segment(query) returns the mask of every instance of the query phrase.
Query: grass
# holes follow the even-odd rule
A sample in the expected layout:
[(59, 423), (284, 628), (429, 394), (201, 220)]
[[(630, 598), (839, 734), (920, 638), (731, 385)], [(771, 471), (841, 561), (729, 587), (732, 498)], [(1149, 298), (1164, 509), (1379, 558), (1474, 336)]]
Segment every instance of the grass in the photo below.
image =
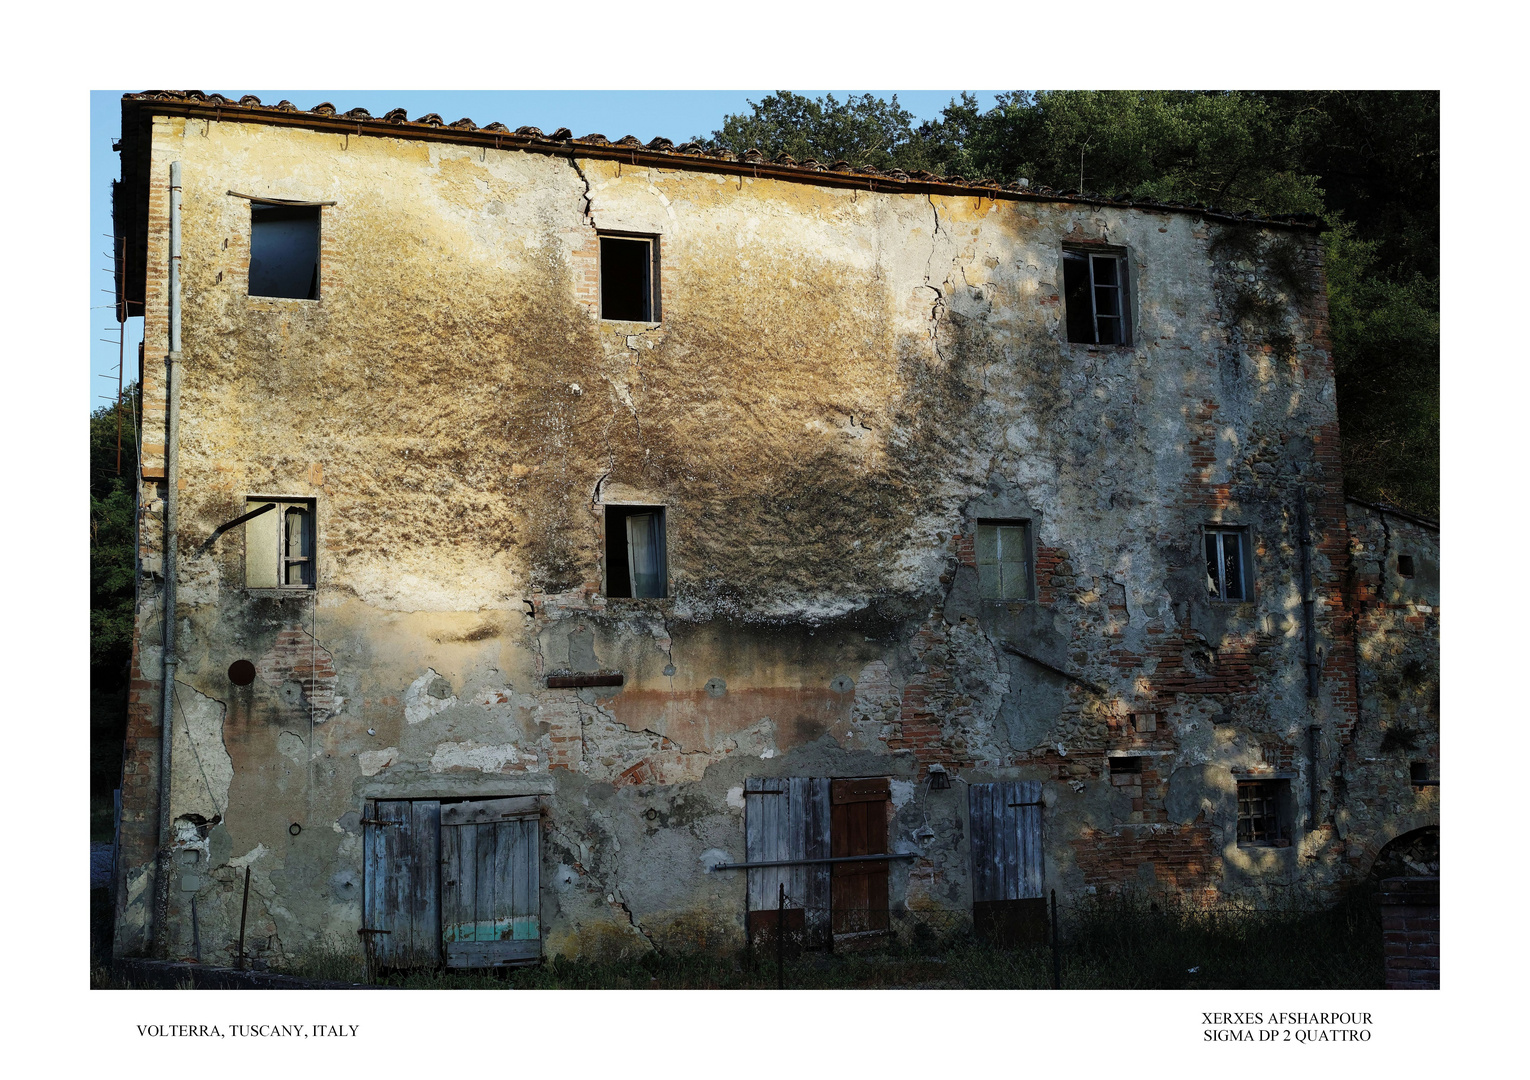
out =
[[(1172, 901), (1130, 895), (1092, 899), (1064, 912), (1061, 982), (1066, 989), (1361, 989), (1383, 987), (1381, 934), (1373, 898), (1359, 896), (1332, 910), (1213, 910), (1179, 906)], [(807, 952), (785, 960), (783, 983), (790, 989), (1043, 989), (1052, 986), (1052, 958), (1048, 947), (1001, 950), (980, 943), (960, 929), (943, 937), (904, 935), (877, 951), (842, 953)], [(392, 974), (384, 980), (388, 985), (414, 989), (768, 989), (777, 986), (774, 955), (719, 954), (654, 952), (635, 959), (608, 962), (554, 958), (540, 966), (492, 972), (418, 971)], [(330, 944), (314, 951), (286, 972), (311, 978), (363, 981), (365, 975), (361, 957)]]

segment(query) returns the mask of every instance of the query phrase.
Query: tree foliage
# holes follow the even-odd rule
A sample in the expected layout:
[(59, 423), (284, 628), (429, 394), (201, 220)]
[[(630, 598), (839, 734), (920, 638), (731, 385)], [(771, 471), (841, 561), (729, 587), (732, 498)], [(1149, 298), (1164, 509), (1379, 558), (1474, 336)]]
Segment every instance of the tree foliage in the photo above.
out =
[(750, 111), (729, 116), (704, 142), (708, 146), (893, 168), (1009, 183), (1024, 177), (1032, 187), (1128, 195), (1139, 200), (1192, 203), (1234, 211), (1318, 214), (1323, 225), (1346, 481), (1351, 494), (1435, 514), (1439, 504), (1439, 93), (1432, 92), (1015, 91), (1001, 94), (986, 112), (965, 92), (934, 119), (915, 124), (906, 109), (868, 94), (812, 99), (782, 90), (750, 105)]
[[(125, 390), (123, 402), (95, 409), (90, 416), (90, 617), (91, 667), (102, 671), (109, 681), (119, 678), (130, 656), (134, 615), (134, 519), (137, 460), (134, 431), (138, 407), (138, 390), (136, 383)], [(120, 472), (118, 466), (119, 407), (122, 445)]]

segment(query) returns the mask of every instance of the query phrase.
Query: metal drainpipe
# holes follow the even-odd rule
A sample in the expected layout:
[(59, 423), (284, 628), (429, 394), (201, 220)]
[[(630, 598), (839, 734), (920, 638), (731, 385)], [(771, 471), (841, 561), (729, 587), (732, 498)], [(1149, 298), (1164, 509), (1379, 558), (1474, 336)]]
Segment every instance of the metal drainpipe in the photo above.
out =
[[(1304, 631), (1304, 645), (1308, 698), (1315, 701), (1319, 695), (1319, 665), (1316, 655), (1314, 600), (1312, 593), (1312, 543), (1304, 489), (1298, 492), (1298, 525), (1301, 550), (1301, 591)], [(1319, 822), (1319, 804), (1320, 782), (1318, 773), (1321, 724), (1313, 723), (1308, 725), (1309, 779), (1309, 830), (1316, 828)]]
[(1307, 679), (1307, 696), (1312, 699), (1318, 697), (1319, 686), (1315, 631), (1314, 604), (1312, 593), (1312, 547), (1305, 495), (1303, 490), (1299, 493), (1298, 512), (1298, 525), (1301, 550), (1301, 590), (1304, 630), (1304, 642)]
[(172, 727), (175, 674), (178, 661), (175, 654), (175, 629), (178, 525), (178, 432), (181, 346), (180, 261), (181, 162), (170, 163), (169, 346), (166, 358), (167, 386), (167, 416), (165, 454), (165, 521), (162, 557), (163, 599), (163, 640), (159, 799), (159, 847), (156, 858), (154, 953), (162, 958), (168, 953), (168, 911), (173, 840), (170, 802)]

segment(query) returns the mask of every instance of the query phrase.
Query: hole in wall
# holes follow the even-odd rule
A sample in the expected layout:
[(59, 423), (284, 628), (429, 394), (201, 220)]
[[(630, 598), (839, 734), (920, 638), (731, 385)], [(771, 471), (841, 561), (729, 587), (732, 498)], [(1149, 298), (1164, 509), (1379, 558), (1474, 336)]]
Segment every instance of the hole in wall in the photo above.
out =
[(251, 661), (244, 659), (240, 659), (232, 663), (228, 669), (228, 677), (235, 686), (246, 686), (252, 683), (256, 676), (256, 669)]

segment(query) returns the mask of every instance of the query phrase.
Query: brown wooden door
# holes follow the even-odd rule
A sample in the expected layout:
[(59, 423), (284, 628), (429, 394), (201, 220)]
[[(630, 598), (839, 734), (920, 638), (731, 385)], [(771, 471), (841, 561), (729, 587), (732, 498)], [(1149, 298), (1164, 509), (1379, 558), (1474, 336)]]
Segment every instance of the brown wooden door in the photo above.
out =
[[(888, 819), (890, 785), (886, 778), (834, 780), (831, 786), (831, 855), (836, 858), (887, 853)], [(890, 926), (888, 908), (888, 865), (886, 861), (870, 860), (832, 864), (832, 926), (834, 934), (852, 934), (886, 931)]]

